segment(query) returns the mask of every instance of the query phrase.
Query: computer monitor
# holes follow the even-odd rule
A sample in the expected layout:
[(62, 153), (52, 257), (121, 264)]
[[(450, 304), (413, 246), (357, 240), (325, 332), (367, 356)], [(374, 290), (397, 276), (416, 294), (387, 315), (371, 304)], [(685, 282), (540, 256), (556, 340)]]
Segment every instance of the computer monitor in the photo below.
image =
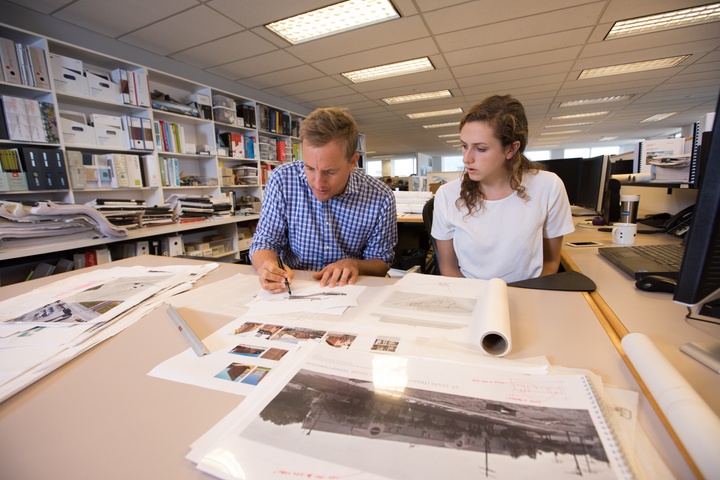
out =
[(577, 201), (581, 174), (582, 164), (583, 158), (576, 158), (552, 159), (536, 162), (545, 165), (548, 170), (558, 175), (563, 182), (571, 205), (575, 205)]
[(583, 159), (582, 158), (579, 182), (575, 205), (598, 213), (602, 213), (603, 203), (603, 197), (605, 190), (610, 166), (609, 156), (604, 155)]
[[(687, 318), (707, 321), (713, 323), (720, 324), (720, 219), (718, 215), (720, 211), (720, 140), (720, 123), (716, 118), (710, 139), (710, 147), (702, 176), (691, 226), (685, 240), (686, 247), (673, 298), (675, 302), (688, 306), (689, 310)], [(716, 365), (720, 365), (720, 342), (704, 345), (706, 351), (697, 356), (705, 355), (706, 362), (715, 359)], [(692, 355), (687, 349), (683, 346), (683, 351)], [(720, 109), (720, 99), (716, 108)]]

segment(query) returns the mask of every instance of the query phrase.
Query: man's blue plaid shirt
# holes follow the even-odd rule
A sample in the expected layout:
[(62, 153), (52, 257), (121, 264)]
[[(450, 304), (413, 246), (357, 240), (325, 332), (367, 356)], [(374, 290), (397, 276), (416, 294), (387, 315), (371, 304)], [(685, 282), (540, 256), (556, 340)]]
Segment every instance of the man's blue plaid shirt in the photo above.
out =
[(391, 265), (394, 259), (394, 248), (398, 240), (395, 196), (387, 185), (357, 169), (352, 172), (344, 192), (324, 202), (317, 201), (310, 188), (302, 162), (294, 162), (278, 166), (271, 174), (265, 189), (260, 218), (250, 249), (250, 257), (258, 250), (267, 249), (282, 255), (283, 261), (292, 269), (317, 271), (329, 264), (345, 258), (360, 259), (380, 259)]

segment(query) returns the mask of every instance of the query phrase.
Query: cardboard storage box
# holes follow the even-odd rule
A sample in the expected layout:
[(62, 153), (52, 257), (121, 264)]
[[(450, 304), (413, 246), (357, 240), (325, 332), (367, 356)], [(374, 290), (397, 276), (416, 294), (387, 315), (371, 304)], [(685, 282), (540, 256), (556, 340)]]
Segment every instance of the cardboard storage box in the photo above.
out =
[(96, 144), (101, 147), (124, 149), (129, 149), (129, 144), (128, 135), (124, 127), (123, 117), (119, 117), (107, 115), (93, 114), (92, 119), (95, 131)]

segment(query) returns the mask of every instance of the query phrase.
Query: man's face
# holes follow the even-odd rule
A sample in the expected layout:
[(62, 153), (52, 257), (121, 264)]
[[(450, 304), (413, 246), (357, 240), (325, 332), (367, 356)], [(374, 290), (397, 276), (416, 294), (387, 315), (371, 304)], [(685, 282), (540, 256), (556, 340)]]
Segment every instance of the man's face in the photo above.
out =
[(313, 146), (303, 143), (303, 157), (304, 167), (308, 182), (313, 193), (317, 200), (323, 202), (344, 192), (350, 175), (355, 168), (358, 158), (356, 153), (349, 162), (345, 156), (345, 150), (339, 142), (335, 141), (322, 146)]

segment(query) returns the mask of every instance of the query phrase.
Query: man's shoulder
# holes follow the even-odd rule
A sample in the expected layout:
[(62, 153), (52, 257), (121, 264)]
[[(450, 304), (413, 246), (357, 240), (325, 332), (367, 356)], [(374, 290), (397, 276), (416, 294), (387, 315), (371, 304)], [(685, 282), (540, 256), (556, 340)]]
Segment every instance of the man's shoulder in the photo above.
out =
[(387, 184), (376, 178), (369, 175), (363, 171), (356, 168), (352, 173), (359, 185), (362, 185), (364, 190), (369, 191), (378, 196), (389, 197), (393, 197), (392, 191)]

